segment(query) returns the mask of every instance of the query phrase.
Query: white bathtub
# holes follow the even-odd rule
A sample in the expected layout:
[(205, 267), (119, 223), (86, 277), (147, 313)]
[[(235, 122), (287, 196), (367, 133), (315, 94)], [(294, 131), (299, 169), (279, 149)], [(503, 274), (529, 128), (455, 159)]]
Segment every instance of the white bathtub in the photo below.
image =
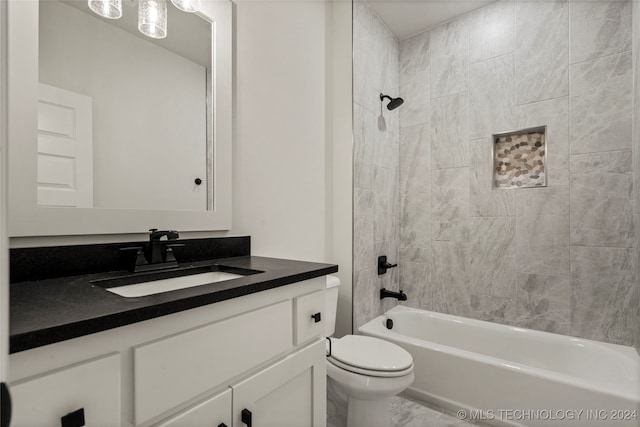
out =
[[(492, 425), (507, 426), (611, 426), (615, 427), (640, 426), (640, 357), (633, 348), (503, 325), (398, 306), (359, 328), (360, 333), (388, 340), (401, 346), (413, 355), (415, 367), (415, 381), (406, 394), (459, 413), (459, 418), (475, 419)], [(386, 319), (393, 319), (393, 328), (389, 330), (385, 327)]]

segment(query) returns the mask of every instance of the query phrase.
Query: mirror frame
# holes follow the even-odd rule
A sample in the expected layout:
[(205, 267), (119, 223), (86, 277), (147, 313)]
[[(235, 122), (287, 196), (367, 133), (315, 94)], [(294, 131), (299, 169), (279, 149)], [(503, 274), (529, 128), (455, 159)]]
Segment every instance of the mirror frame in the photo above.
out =
[(216, 231), (231, 229), (232, 120), (232, 3), (228, 0), (202, 0), (202, 8), (198, 15), (212, 23), (212, 80), (214, 89), (213, 100), (213, 145), (212, 149), (213, 177), (211, 184), (213, 191), (213, 209), (206, 211), (47, 207), (37, 206), (37, 112), (38, 90), (38, 18), (39, 2), (35, 0), (14, 0), (8, 2), (8, 98), (8, 228), (10, 237), (142, 233), (151, 228), (174, 229), (181, 231)]

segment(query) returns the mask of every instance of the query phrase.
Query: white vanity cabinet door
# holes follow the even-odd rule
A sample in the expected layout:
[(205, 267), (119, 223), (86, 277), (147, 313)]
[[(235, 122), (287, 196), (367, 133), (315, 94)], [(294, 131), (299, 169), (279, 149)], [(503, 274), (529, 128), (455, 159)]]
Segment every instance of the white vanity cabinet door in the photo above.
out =
[(232, 426), (231, 416), (232, 394), (232, 390), (229, 389), (209, 399), (166, 421), (159, 423), (154, 427), (184, 427), (188, 426), (201, 427), (220, 427), (224, 426), (228, 427)]
[(121, 425), (121, 387), (120, 354), (113, 354), (104, 357), (15, 382), (10, 385), (13, 407), (11, 427), (50, 427), (61, 426), (61, 417), (83, 408), (86, 426), (97, 427), (116, 427)]
[(326, 423), (326, 388), (325, 343), (323, 338), (309, 345), (232, 387), (233, 391), (233, 427), (324, 427)]
[(292, 303), (290, 299), (264, 307), (160, 340), (133, 347), (134, 373), (134, 401), (135, 425), (143, 424), (164, 413), (202, 395), (251, 369), (284, 353), (292, 347)]

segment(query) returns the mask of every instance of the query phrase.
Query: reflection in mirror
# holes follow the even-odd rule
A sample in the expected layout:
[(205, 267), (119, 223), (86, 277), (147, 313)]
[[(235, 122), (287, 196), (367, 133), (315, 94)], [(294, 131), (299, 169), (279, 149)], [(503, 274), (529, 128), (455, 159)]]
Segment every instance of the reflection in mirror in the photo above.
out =
[(39, 10), (38, 181), (37, 204), (41, 206), (129, 209), (205, 211), (213, 206), (212, 183), (212, 122), (211, 23), (197, 15), (179, 11), (168, 1), (168, 36), (160, 41), (146, 37), (137, 29), (137, 2), (124, 1), (122, 19), (112, 20), (101, 18), (89, 9), (86, 1), (41, 0)]

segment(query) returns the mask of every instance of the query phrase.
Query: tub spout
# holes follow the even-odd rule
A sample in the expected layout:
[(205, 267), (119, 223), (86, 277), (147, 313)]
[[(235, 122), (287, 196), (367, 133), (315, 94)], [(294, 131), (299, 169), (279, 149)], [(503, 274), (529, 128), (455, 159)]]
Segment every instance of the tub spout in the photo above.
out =
[(399, 292), (395, 292), (387, 290), (383, 287), (380, 291), (380, 299), (383, 299), (388, 297), (395, 298), (401, 301), (405, 301), (407, 300), (407, 296), (401, 289)]

